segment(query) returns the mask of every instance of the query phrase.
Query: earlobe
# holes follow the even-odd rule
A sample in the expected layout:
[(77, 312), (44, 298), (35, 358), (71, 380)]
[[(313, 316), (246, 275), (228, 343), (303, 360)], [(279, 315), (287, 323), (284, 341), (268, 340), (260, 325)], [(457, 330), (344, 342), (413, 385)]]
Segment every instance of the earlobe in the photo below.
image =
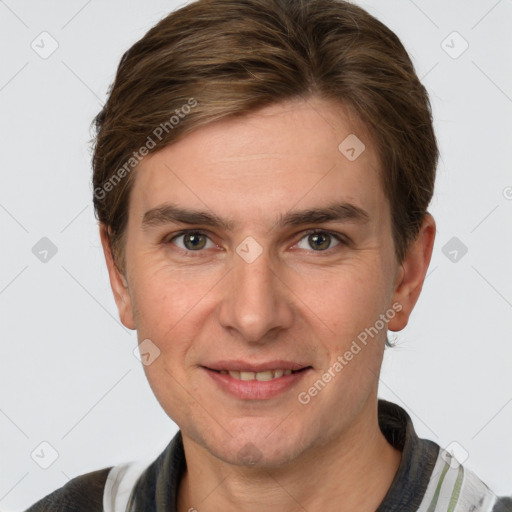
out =
[(410, 315), (419, 297), (431, 259), (435, 237), (436, 229), (435, 219), (428, 213), (426, 213), (417, 237), (411, 244), (404, 259), (398, 271), (393, 297), (392, 304), (398, 303), (401, 307), (399, 313), (387, 324), (390, 331), (400, 331), (407, 325)]
[(114, 260), (107, 226), (100, 222), (99, 228), (101, 241), (108, 271), (111, 287), (118, 310), (120, 319), (124, 326), (132, 330), (136, 329), (134, 318), (132, 302), (127, 279), (124, 273), (119, 270)]

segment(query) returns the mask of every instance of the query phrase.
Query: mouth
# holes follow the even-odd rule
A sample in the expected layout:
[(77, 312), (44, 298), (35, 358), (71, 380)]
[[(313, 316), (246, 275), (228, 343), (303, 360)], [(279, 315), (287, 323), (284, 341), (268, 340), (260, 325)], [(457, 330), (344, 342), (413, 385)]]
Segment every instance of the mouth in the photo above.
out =
[(313, 366), (303, 366), (291, 363), (279, 364), (277, 361), (275, 365), (266, 364), (264, 368), (258, 368), (254, 365), (240, 364), (219, 365), (215, 368), (205, 366), (201, 367), (216, 385), (216, 389), (242, 400), (267, 400), (289, 391), (299, 383), (309, 371), (313, 370)]
[(293, 374), (300, 373), (312, 367), (308, 366), (298, 370), (284, 369), (275, 369), (257, 372), (251, 371), (219, 370), (209, 369), (219, 374), (228, 375), (236, 380), (247, 381), (252, 381), (254, 380), (262, 382), (270, 381), (276, 379)]

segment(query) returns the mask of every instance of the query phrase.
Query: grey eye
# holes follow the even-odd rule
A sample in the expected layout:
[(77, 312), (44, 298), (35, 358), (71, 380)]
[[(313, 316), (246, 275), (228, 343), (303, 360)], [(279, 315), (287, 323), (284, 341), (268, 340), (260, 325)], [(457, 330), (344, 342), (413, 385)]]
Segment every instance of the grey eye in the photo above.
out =
[[(331, 248), (340, 243), (332, 234), (325, 232), (315, 232), (307, 235), (299, 242), (298, 247), (302, 249), (309, 249), (311, 248), (316, 251), (323, 251)], [(303, 240), (310, 246), (308, 247), (301, 246)], [(336, 244), (332, 245), (332, 242), (336, 242)]]
[[(206, 247), (208, 240), (213, 247), (213, 242), (209, 241), (208, 237), (204, 234), (199, 232), (190, 232), (188, 233), (184, 233), (173, 238), (172, 242), (176, 245), (182, 249), (190, 251), (198, 251)], [(176, 241), (182, 239), (181, 244)]]

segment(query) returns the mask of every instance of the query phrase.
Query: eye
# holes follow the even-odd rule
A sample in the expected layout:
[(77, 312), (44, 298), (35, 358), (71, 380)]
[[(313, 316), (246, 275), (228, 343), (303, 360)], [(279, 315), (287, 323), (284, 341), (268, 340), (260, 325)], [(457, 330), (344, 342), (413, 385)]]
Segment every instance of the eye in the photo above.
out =
[[(301, 240), (297, 245), (298, 248), (303, 249), (309, 250), (311, 247), (316, 252), (326, 251), (339, 245), (345, 243), (340, 236), (326, 231), (317, 230), (307, 233)], [(309, 247), (303, 245), (309, 244)], [(337, 242), (333, 245), (332, 244), (333, 242)], [(305, 240), (305, 243), (302, 241)]]
[[(199, 251), (205, 248), (215, 247), (215, 245), (208, 237), (205, 233), (198, 231), (187, 231), (177, 235), (170, 239), (167, 243), (171, 243), (175, 245), (179, 248), (186, 251)], [(208, 242), (210, 244), (208, 247)]]

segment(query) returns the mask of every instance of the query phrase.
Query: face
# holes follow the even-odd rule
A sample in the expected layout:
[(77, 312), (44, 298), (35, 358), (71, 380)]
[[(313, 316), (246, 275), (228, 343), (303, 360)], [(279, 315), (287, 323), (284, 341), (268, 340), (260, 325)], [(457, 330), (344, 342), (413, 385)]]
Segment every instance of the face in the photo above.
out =
[[(270, 466), (290, 461), (345, 434), (349, 436), (364, 424), (365, 415), (373, 414), (386, 328), (398, 330), (404, 326), (414, 303), (404, 289), (404, 267), (396, 263), (392, 238), (389, 205), (382, 191), (378, 156), (370, 139), (344, 107), (315, 99), (282, 103), (235, 120), (223, 120), (198, 129), (175, 144), (145, 158), (139, 166), (131, 194), (126, 239), (126, 276), (117, 281), (111, 267), (111, 279), (123, 324), (138, 331), (139, 342), (149, 339), (150, 354), (160, 354), (143, 369), (159, 402), (186, 437), (220, 459), (234, 464), (258, 463)], [(352, 133), (367, 147), (357, 156), (361, 146), (350, 144), (343, 152), (337, 147)]]

